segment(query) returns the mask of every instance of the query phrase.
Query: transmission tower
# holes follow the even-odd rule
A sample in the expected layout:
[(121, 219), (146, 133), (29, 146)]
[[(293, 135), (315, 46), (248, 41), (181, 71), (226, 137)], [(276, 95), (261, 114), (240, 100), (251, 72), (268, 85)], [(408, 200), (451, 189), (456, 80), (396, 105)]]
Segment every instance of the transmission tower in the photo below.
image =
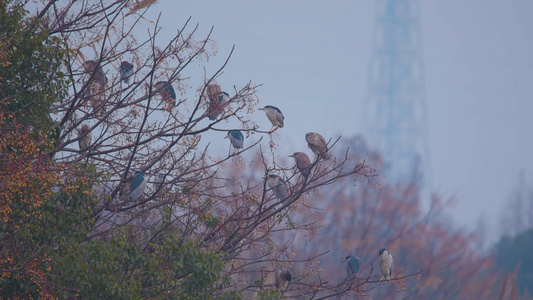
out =
[(385, 173), (389, 182), (394, 183), (409, 183), (414, 182), (423, 186), (429, 178), (429, 153), (427, 137), (427, 111), (424, 95), (424, 73), (422, 51), (419, 4), (417, 0), (382, 0), (377, 2), (377, 19), (373, 43), (374, 50), (369, 72), (369, 88), (365, 111), (365, 124), (367, 137), (372, 146), (377, 148), (382, 154), (386, 164)]

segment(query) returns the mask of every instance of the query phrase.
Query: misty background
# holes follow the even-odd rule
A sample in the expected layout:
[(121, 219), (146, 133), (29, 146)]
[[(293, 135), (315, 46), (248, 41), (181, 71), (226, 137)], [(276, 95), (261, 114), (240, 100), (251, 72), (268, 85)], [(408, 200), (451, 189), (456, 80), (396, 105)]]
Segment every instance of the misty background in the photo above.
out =
[[(427, 140), (429, 151), (428, 188), (446, 198), (456, 198), (455, 205), (449, 209), (450, 220), (456, 228), (475, 229), (484, 224), (487, 243), (494, 243), (505, 232), (500, 218), (522, 177), (524, 186), (532, 186), (530, 171), (533, 167), (533, 148), (530, 113), (532, 109), (533, 47), (532, 20), (533, 2), (523, 0), (470, 2), (452, 1), (419, 2), (425, 89), (424, 96), (427, 109)], [(214, 26), (211, 37), (219, 51), (205, 69), (198, 69), (199, 74), (209, 77), (223, 65), (233, 46), (234, 50), (223, 73), (216, 81), (232, 95), (233, 86), (242, 87), (249, 81), (263, 85), (258, 88), (259, 106), (272, 105), (279, 107), (285, 116), (285, 127), (275, 134), (279, 155), (284, 156), (306, 149), (305, 133), (311, 131), (320, 132), (326, 139), (359, 135), (365, 136), (365, 103), (369, 90), (369, 69), (374, 49), (373, 41), (376, 27), (376, 2), (366, 1), (279, 1), (259, 2), (237, 1), (194, 1), (182, 5), (173, 1), (159, 1), (148, 11), (147, 20), (157, 20), (163, 28), (159, 39), (171, 38), (190, 17), (188, 31), (198, 25), (196, 36), (203, 39)], [(262, 111), (255, 111), (256, 121), (264, 131), (272, 127)], [(226, 151), (228, 145), (219, 141), (223, 136), (208, 137), (208, 141)], [(201, 86), (201, 81), (191, 81), (191, 87)], [(250, 137), (249, 144), (258, 138)], [(191, 75), (191, 80), (202, 78)]]

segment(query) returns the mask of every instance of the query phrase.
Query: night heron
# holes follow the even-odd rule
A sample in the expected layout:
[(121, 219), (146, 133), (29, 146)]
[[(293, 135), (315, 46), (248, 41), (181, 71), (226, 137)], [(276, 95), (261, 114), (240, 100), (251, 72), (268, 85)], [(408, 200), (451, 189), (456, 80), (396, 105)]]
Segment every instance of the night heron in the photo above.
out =
[(177, 105), (176, 102), (176, 94), (174, 89), (170, 83), (166, 81), (161, 81), (156, 83), (154, 87), (157, 90), (161, 89), (159, 92), (165, 103), (167, 108), (171, 108)]
[(85, 151), (89, 146), (91, 142), (92, 136), (92, 134), (88, 126), (89, 125), (84, 124), (81, 128), (78, 133), (79, 141), (78, 139), (79, 148), (81, 151)]
[(277, 289), (281, 291), (283, 291), (287, 289), (292, 279), (292, 275), (290, 271), (287, 269), (281, 269), (276, 272), (276, 279), (275, 284)]
[(134, 201), (142, 195), (146, 186), (148, 181), (145, 177), (145, 176), (144, 172), (140, 171), (136, 171), (136, 175), (133, 180), (130, 187), (130, 197), (131, 201)]
[(301, 174), (306, 178), (309, 176), (310, 169), (312, 164), (307, 154), (306, 154), (302, 152), (296, 152), (291, 155), (288, 157), (292, 157), (295, 159), (296, 165)]
[(221, 90), (220, 86), (217, 84), (211, 84), (207, 86), (207, 94), (210, 102), (208, 111), (207, 115), (210, 120), (215, 120), (216, 118), (223, 110), (224, 105), (230, 100), (229, 94)]
[(90, 82), (88, 86), (89, 90), (90, 96), (89, 100), (97, 116), (102, 116), (105, 112), (105, 100), (104, 91), (107, 84), (108, 80), (104, 73), (102, 68), (98, 62), (93, 60), (89, 60), (84, 63), (84, 68), (90, 79)]
[(383, 276), (385, 276), (381, 278), (380, 281), (385, 280), (390, 280), (392, 274), (393, 266), (394, 268), (394, 263), (392, 255), (387, 249), (383, 248), (379, 251), (379, 255), (381, 258), (380, 262), (380, 266)]
[(320, 156), (325, 159), (328, 159), (332, 156), (326, 151), (328, 151), (327, 144), (323, 136), (317, 133), (313, 132), (310, 132), (306, 134), (305, 138), (308, 143), (309, 148), (312, 150), (315, 155)]
[(278, 108), (274, 106), (267, 105), (267, 106), (258, 109), (265, 111), (266, 115), (274, 127), (283, 127), (284, 125), (284, 117), (279, 108)]
[(93, 80), (93, 82), (99, 85), (100, 90), (103, 90), (105, 86), (108, 82), (108, 80), (104, 73), (102, 68), (99, 64), (99, 63), (93, 60), (89, 60), (87, 61), (86, 61), (84, 66), (85, 70)]
[(156, 193), (156, 197), (162, 194), (165, 194), (166, 192), (166, 188), (163, 184), (165, 178), (165, 174), (163, 173), (159, 173), (156, 178), (155, 180), (154, 187)]
[(273, 174), (269, 174), (267, 179), (267, 183), (270, 189), (273, 189), (274, 193), (278, 199), (282, 202), (284, 202), (288, 197), (288, 193), (286, 185), (285, 187), (285, 183), (283, 180), (280, 176)]
[(120, 66), (119, 73), (120, 71), (120, 79), (125, 82), (123, 83), (129, 84), (131, 75), (132, 75), (134, 66), (130, 63), (126, 61), (123, 61)]
[(243, 148), (244, 138), (243, 133), (242, 135), (241, 131), (235, 130), (231, 131), (230, 130), (225, 138), (229, 138), (230, 141), (233, 147), (237, 149)]
[(360, 265), (359, 260), (362, 260), (358, 257), (355, 257), (351, 255), (350, 255), (348, 256), (347, 256), (343, 262), (343, 263), (347, 263), (346, 266), (346, 271), (349, 277), (354, 276), (356, 276), (360, 268)]

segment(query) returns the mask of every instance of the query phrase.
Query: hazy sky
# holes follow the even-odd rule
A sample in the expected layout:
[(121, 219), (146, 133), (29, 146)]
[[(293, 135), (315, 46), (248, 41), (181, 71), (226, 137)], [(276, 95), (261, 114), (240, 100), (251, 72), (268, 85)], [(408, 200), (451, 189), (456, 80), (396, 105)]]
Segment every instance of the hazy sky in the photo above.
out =
[[(482, 216), (493, 239), (499, 234), (499, 215), (518, 180), (520, 169), (525, 170), (527, 184), (532, 185), (533, 150), (531, 113), (533, 109), (533, 1), (526, 0), (514, 1), (493, 0), (475, 1), (448, 0), (444, 1), (423, 1), (420, 6), (424, 57), (429, 140), (434, 189), (445, 197), (457, 197), (458, 205), (452, 212), (454, 223), (472, 229)], [(208, 76), (220, 67), (234, 44), (235, 51), (222, 76), (217, 80), (225, 90), (232, 86), (242, 87), (249, 81), (264, 85), (257, 90), (261, 106), (269, 104), (280, 107), (286, 118), (286, 125), (280, 136), (283, 151), (289, 154), (298, 149), (305, 149), (304, 134), (310, 131), (321, 132), (325, 137), (350, 136), (363, 133), (364, 100), (367, 95), (369, 62), (372, 55), (372, 35), (374, 31), (376, 10), (374, 1), (188, 1), (183, 3), (167, 0), (161, 0), (149, 10), (151, 19), (161, 12), (160, 24), (164, 29), (160, 38), (173, 36), (190, 16), (192, 25), (200, 24), (197, 39), (201, 39), (214, 26), (212, 38), (217, 43), (218, 53), (206, 66)], [(263, 112), (258, 110), (256, 120), (265, 128), (271, 127)], [(192, 78), (193, 86), (201, 82), (203, 78)]]

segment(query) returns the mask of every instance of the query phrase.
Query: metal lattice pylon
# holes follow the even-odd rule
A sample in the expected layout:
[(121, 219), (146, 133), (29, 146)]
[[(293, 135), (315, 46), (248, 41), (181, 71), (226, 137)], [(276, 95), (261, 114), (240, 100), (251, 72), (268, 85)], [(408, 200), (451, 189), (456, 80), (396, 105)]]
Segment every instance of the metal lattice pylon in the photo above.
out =
[(369, 72), (369, 88), (365, 111), (365, 124), (367, 137), (372, 146), (377, 148), (383, 156), (386, 163), (385, 173), (390, 183), (406, 183), (415, 182), (422, 185), (429, 171), (429, 153), (427, 137), (427, 111), (424, 95), (424, 74), (421, 37), (419, 4), (417, 0), (380, 0), (377, 5), (377, 22), (374, 37), (374, 50)]

